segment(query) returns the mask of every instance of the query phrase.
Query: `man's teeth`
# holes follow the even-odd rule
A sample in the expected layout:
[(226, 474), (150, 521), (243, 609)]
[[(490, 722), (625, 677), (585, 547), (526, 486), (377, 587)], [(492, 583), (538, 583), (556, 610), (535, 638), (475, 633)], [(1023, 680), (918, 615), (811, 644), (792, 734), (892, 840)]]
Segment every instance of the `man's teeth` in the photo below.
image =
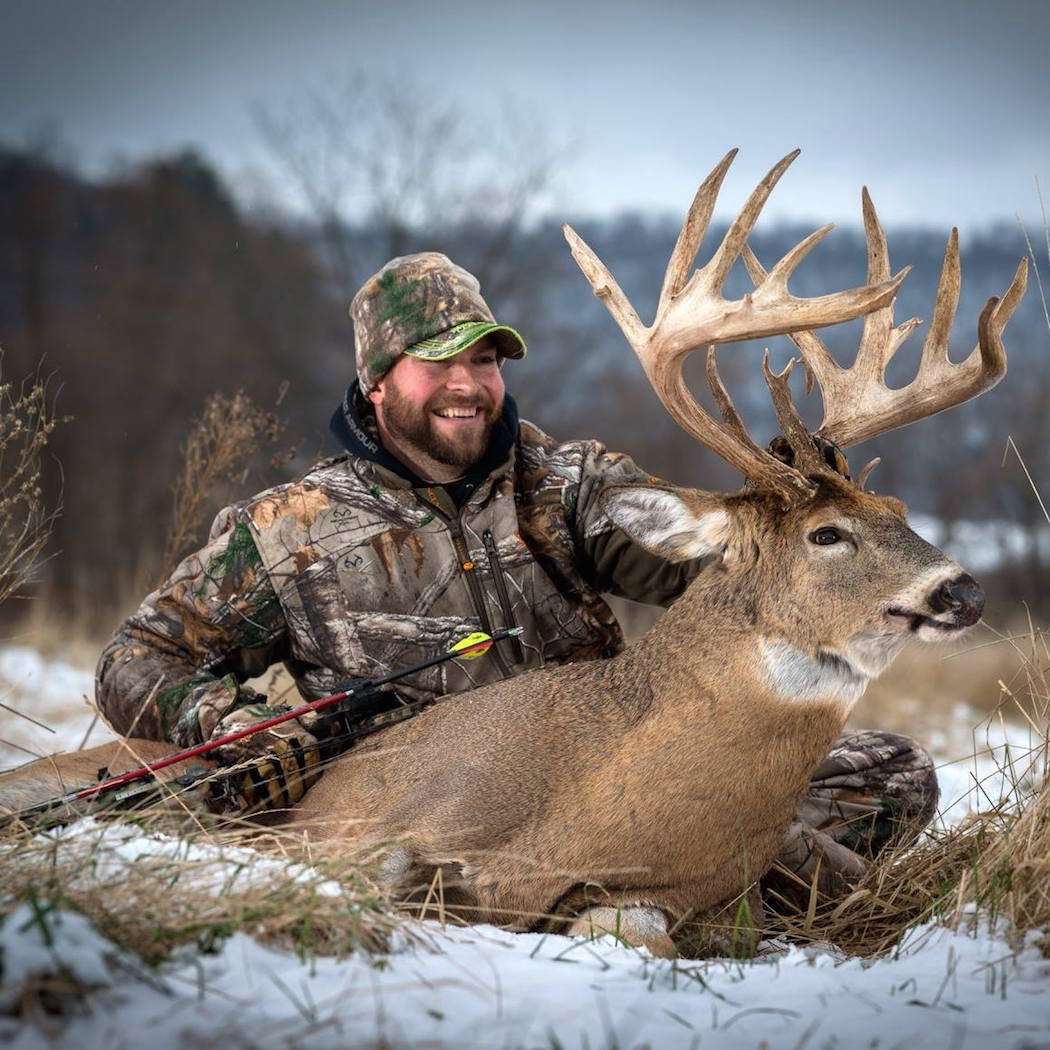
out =
[(445, 408), (436, 410), (436, 414), (445, 418), (473, 418), (477, 413), (477, 407), (472, 408)]

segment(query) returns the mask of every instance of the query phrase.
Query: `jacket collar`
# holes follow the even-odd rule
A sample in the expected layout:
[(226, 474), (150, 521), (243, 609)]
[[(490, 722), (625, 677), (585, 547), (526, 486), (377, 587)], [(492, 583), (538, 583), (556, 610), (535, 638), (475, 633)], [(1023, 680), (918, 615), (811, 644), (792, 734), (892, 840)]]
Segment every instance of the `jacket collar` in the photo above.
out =
[[(356, 459), (363, 460), (413, 488), (433, 487), (413, 472), (382, 445), (371, 408), (360, 393), (359, 382), (355, 378), (332, 415), (330, 430), (343, 447)], [(488, 448), (480, 460), (458, 481), (442, 486), (457, 506), (462, 506), (484, 487), (489, 477), (510, 465), (513, 449), (518, 436), (519, 420), (516, 402), (506, 393), (501, 417), (494, 427)]]

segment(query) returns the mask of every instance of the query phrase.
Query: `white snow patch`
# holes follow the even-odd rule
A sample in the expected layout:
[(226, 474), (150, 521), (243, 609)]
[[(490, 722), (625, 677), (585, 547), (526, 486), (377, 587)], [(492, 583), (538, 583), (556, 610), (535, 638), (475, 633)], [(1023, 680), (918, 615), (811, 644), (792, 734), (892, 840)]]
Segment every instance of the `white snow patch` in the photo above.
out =
[(101, 821), (89, 817), (34, 837), (37, 842), (45, 842), (61, 856), (63, 866), (69, 868), (80, 858), (84, 862), (77, 867), (78, 879), (112, 884), (132, 875), (135, 865), (146, 863), (154, 869), (169, 865), (180, 886), (222, 894), (289, 880), (314, 884), (315, 891), (326, 896), (338, 896), (343, 892), (337, 882), (324, 878), (308, 865), (291, 862), (278, 856), (264, 854), (250, 847), (170, 835), (158, 830), (144, 830), (133, 824)]
[(9, 646), (0, 648), (0, 701), (7, 707), (0, 707), (0, 770), (20, 765), (36, 757), (77, 749), (91, 730), (88, 745), (93, 746), (115, 739), (115, 735), (104, 722), (96, 719), (96, 710), (93, 703), (94, 679), (91, 673), (60, 661), (49, 661), (28, 647)]
[(136, 972), (144, 972), (142, 966), (98, 932), (88, 919), (77, 913), (49, 907), (46, 903), (35, 906), (25, 903), (17, 907), (0, 922), (0, 965), (2, 972), (0, 983), (0, 1013), (12, 1011), (28, 985), (43, 979), (58, 978), (66, 985), (75, 985), (85, 992), (111, 987), (116, 977)]
[(956, 824), (969, 813), (993, 808), (1003, 802), (1016, 803), (1041, 784), (1045, 773), (1046, 755), (1043, 738), (1037, 735), (1032, 727), (998, 719), (989, 719), (965, 704), (957, 704), (943, 728), (931, 730), (923, 742), (937, 762), (937, 774), (941, 792), (939, 809), (942, 822), (947, 826)]
[[(162, 970), (163, 983), (125, 979), (119, 987), (107, 987), (104, 940), (82, 932), (63, 945), (66, 966), (82, 966), (98, 985), (89, 1014), (72, 1016), (52, 1040), (26, 1022), (0, 1018), (0, 1037), (19, 1047), (137, 1047), (147, 1040), (151, 1050), (195, 1045), (349, 1047), (666, 1047), (847, 1046), (985, 1047), (1045, 1045), (1050, 1032), (1050, 964), (1032, 944), (1016, 952), (994, 934), (965, 935), (934, 927), (920, 929), (898, 956), (871, 963), (840, 959), (833, 952), (792, 948), (755, 963), (663, 961), (606, 940), (592, 943), (552, 935), (512, 934), (490, 927), (443, 931), (429, 922), (421, 927), (439, 950), (407, 946), (380, 961), (356, 954), (347, 959), (317, 958), (305, 962), (236, 934), (216, 956), (181, 957)], [(11, 921), (4, 934), (6, 950), (48, 964), (35, 927)]]

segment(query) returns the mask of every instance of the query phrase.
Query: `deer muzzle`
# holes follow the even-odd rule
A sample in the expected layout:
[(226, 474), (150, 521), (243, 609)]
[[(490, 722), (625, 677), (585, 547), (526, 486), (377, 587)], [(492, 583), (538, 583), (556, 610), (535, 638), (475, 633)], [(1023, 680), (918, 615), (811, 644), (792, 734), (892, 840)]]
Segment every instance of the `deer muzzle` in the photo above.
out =
[(960, 627), (971, 626), (981, 618), (985, 603), (985, 595), (979, 583), (969, 574), (962, 574), (954, 578), (943, 582), (927, 599), (932, 610), (938, 614), (953, 613), (956, 625)]

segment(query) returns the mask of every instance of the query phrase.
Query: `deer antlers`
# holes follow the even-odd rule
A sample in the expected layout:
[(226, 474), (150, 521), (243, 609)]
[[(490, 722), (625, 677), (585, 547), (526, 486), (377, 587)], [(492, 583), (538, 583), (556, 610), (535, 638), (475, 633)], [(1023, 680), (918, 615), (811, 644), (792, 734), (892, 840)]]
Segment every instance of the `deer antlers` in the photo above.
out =
[[(823, 394), (827, 416), (818, 433), (844, 447), (973, 397), (999, 380), (1006, 371), (1001, 333), (1024, 291), (1026, 269), (1024, 259), (1003, 300), (991, 299), (980, 317), (978, 350), (961, 366), (950, 364), (946, 352), (947, 336), (958, 300), (959, 278), (957, 234), (953, 231), (942, 274), (935, 313), (917, 381), (903, 391), (889, 391), (882, 378), (889, 359), (918, 321), (913, 319), (893, 329), (891, 304), (907, 269), (891, 277), (884, 236), (865, 190), (865, 223), (869, 247), (868, 285), (819, 297), (799, 299), (786, 289), (790, 275), (833, 226), (820, 228), (793, 248), (767, 273), (745, 243), (773, 187), (800, 152), (795, 150), (773, 167), (752, 193), (708, 263), (688, 276), (712, 215), (717, 194), (737, 151), (731, 150), (699, 186), (667, 267), (654, 322), (646, 327), (609, 271), (568, 224), (562, 228), (578, 265), (627, 338), (664, 407), (685, 431), (740, 470), (749, 481), (791, 503), (812, 494), (815, 485), (807, 476), (827, 471), (792, 401), (787, 380), (794, 362), (778, 375), (769, 368), (768, 355), (762, 366), (781, 428), (795, 452), (795, 467), (787, 465), (754, 443), (721, 382), (715, 362), (715, 344), (787, 333), (801, 350), (807, 366), (807, 382), (815, 375)], [(867, 314), (861, 349), (853, 369), (841, 369), (811, 329), (846, 321)], [(707, 345), (707, 379), (722, 419), (716, 422), (691, 396), (680, 373), (687, 354)], [(756, 288), (739, 300), (727, 300), (720, 294), (728, 273), (741, 252)]]
[[(885, 385), (885, 370), (892, 356), (922, 320), (913, 317), (894, 328), (892, 301), (867, 315), (856, 359), (850, 368), (841, 368), (818, 337), (808, 332), (787, 333), (801, 352), (807, 368), (807, 393), (815, 377), (824, 401), (825, 415), (817, 434), (845, 448), (964, 402), (995, 386), (1006, 375), (1007, 363), (1001, 334), (1026, 290), (1027, 260), (1022, 258), (1003, 298), (990, 297), (978, 321), (978, 345), (964, 362), (955, 365), (948, 357), (948, 338), (958, 304), (961, 281), (957, 229), (953, 228), (947, 243), (934, 308), (933, 319), (923, 347), (918, 373), (908, 386), (892, 391)], [(869, 259), (868, 281), (884, 281), (890, 270), (886, 239), (867, 189), (863, 188), (862, 204)], [(748, 246), (744, 248), (744, 262), (753, 281), (762, 282), (767, 275)]]

